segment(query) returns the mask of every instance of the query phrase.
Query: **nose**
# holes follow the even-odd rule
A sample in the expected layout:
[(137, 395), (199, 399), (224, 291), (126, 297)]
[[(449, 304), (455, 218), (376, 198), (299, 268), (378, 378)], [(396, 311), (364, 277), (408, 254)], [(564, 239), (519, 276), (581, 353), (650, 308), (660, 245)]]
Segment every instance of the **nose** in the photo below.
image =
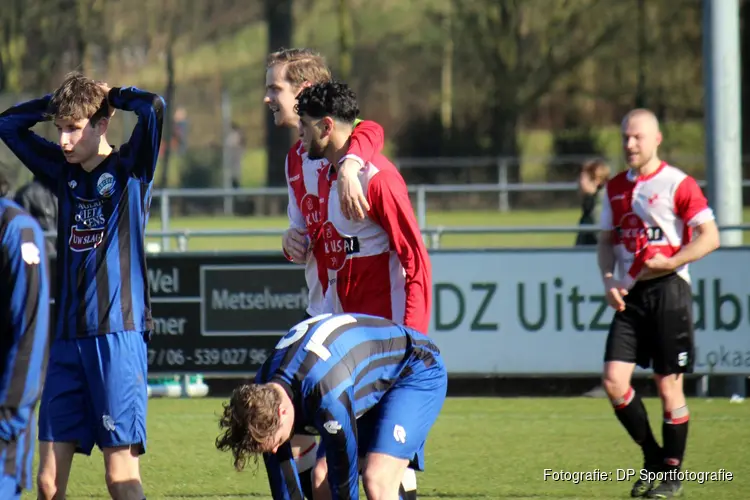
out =
[(267, 92), (264, 96), (263, 100), (264, 104), (270, 104), (271, 102), (271, 100)]

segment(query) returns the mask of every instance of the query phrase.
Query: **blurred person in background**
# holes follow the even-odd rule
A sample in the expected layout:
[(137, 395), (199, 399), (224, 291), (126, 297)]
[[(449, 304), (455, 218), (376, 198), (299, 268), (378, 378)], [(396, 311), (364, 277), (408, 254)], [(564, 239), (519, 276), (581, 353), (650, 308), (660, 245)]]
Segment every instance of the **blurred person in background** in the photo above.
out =
[[(38, 221), (44, 232), (56, 231), (57, 227), (58, 211), (58, 203), (57, 196), (49, 189), (44, 184), (39, 177), (35, 176), (30, 182), (22, 186), (15, 194), (14, 201), (19, 205)], [(46, 248), (48, 255), (55, 255), (56, 237), (47, 237), (45, 241)]]
[[(611, 169), (605, 161), (600, 159), (595, 159), (584, 163), (581, 169), (578, 180), (582, 211), (579, 221), (579, 225), (594, 225), (598, 223), (602, 204), (602, 199), (605, 193), (603, 189), (610, 177), (611, 173)], [(575, 244), (577, 246), (584, 246), (589, 245), (593, 246), (597, 244), (597, 232), (582, 231), (578, 233)]]
[(232, 188), (237, 189), (241, 188), (242, 176), (242, 157), (244, 152), (245, 142), (238, 124), (233, 122), (230, 127), (229, 133), (225, 139), (226, 151), (228, 155), (227, 163), (230, 171), (231, 184)]

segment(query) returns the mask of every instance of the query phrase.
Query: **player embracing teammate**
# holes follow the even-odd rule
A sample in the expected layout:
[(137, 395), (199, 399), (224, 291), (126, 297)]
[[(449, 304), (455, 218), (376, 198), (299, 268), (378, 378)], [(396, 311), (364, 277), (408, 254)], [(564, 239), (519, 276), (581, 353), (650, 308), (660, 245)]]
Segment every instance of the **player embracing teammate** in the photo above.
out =
[[(320, 268), (326, 269), (328, 286), (325, 293), (324, 313), (360, 313), (387, 318), (423, 333), (428, 331), (431, 300), (431, 266), (409, 198), (405, 182), (395, 167), (382, 154), (377, 154), (363, 166), (357, 177), (368, 206), (364, 217), (346, 218), (338, 191), (339, 162), (349, 148), (359, 112), (356, 96), (343, 82), (327, 82), (306, 88), (299, 94), (297, 108), (300, 119), (300, 137), (309, 157), (327, 160), (329, 166), (318, 173), (319, 212), (322, 223), (313, 242), (313, 248)], [(316, 490), (328, 488), (326, 464), (322, 457), (322, 446), (313, 476)], [(416, 480), (413, 469), (409, 468), (403, 478), (401, 497), (416, 498)]]
[[(692, 372), (694, 364), (693, 304), (688, 264), (704, 257), (719, 246), (719, 235), (713, 212), (696, 181), (689, 175), (659, 159), (657, 150), (662, 138), (657, 117), (646, 109), (635, 109), (626, 115), (622, 123), (623, 149), (629, 169), (609, 180), (601, 214), (601, 232), (598, 245), (598, 261), (608, 301), (616, 310), (606, 343), (603, 385), (611, 401), (618, 419), (643, 452), (645, 469), (653, 474), (635, 483), (630, 494), (635, 497), (669, 498), (682, 494), (682, 485), (678, 475), (686, 448), (689, 414), (683, 389), (683, 374)], [(635, 364), (644, 368), (653, 367), (654, 377), (663, 406), (662, 447), (657, 443), (651, 430), (643, 402), (630, 385)], [(658, 485), (651, 478), (662, 477)]]
[[(324, 158), (311, 158), (301, 141), (297, 141), (288, 152), (285, 164), (285, 173), (289, 192), (288, 215), (290, 226), (282, 238), (282, 248), (288, 260), (305, 265), (306, 282), (309, 292), (306, 319), (326, 312), (324, 298), (329, 285), (326, 268), (320, 265), (319, 259), (322, 254), (322, 241), (316, 237), (325, 219), (321, 217), (318, 189), (319, 172), (330, 165)], [(267, 59), (265, 102), (273, 113), (275, 126), (299, 130), (300, 118), (296, 111), (298, 94), (307, 87), (331, 80), (331, 73), (322, 56), (309, 49), (285, 49), (270, 54)], [(377, 122), (359, 121), (354, 129), (346, 154), (341, 157), (338, 166), (341, 173), (338, 183), (339, 189), (342, 193), (342, 208), (348, 216), (363, 217), (368, 207), (358, 177), (358, 172), (382, 149), (384, 140), (382, 127)], [(299, 475), (300, 484), (307, 499), (312, 498), (312, 473), (319, 450), (314, 436), (297, 433), (292, 440), (292, 452)]]
[[(308, 317), (337, 312), (362, 313), (384, 317), (426, 333), (428, 328), (431, 299), (431, 268), (404, 182), (397, 170), (380, 153), (384, 142), (382, 127), (373, 122), (358, 120), (356, 102), (345, 101), (354, 94), (340, 92), (340, 84), (331, 84), (331, 74), (322, 57), (307, 49), (289, 49), (273, 53), (268, 57), (266, 79), (266, 103), (274, 114), (276, 126), (297, 127), (302, 139), (289, 150), (286, 162), (286, 175), (289, 191), (289, 227), (282, 240), (282, 247), (288, 260), (306, 265), (306, 279), (309, 290)], [(336, 151), (326, 156), (316, 149), (321, 141), (305, 142), (304, 113), (299, 112), (299, 98), (314, 89), (332, 89), (331, 98), (341, 105), (351, 105), (348, 113), (355, 112), (347, 126), (338, 125)], [(292, 441), (296, 465), (301, 472), (316, 463), (312, 474), (300, 472), (299, 479), (307, 497), (311, 498), (313, 486), (305, 483), (311, 480), (318, 495), (328, 488), (323, 448), (316, 449), (312, 438), (297, 433)], [(403, 498), (416, 498), (416, 477), (410, 468), (404, 476), (401, 494)], [(329, 137), (325, 132), (321, 140), (328, 141)]]

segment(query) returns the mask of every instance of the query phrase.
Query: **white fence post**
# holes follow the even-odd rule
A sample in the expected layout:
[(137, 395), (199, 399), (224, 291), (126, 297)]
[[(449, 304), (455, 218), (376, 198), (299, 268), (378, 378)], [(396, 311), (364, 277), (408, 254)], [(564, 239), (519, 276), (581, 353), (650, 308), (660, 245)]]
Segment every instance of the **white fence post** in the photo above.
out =
[(500, 212), (508, 212), (510, 209), (509, 204), (508, 181), (508, 159), (505, 157), (498, 157), (497, 160), (499, 195), (498, 200), (499, 206), (498, 208)]
[(417, 193), (417, 216), (418, 222), (420, 229), (424, 229), (427, 225), (426, 216), (426, 191), (424, 185), (418, 185), (416, 189)]
[[(169, 231), (170, 203), (170, 197), (166, 189), (160, 192), (160, 209), (161, 231), (166, 234)], [(167, 251), (170, 247), (170, 240), (169, 236), (162, 236), (162, 251)]]

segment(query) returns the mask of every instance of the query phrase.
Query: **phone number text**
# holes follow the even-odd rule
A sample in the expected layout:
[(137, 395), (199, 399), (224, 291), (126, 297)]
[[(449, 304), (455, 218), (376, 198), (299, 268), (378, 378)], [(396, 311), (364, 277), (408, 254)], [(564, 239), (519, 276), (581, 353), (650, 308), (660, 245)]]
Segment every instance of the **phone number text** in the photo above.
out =
[(266, 349), (226, 348), (201, 348), (190, 351), (181, 349), (148, 349), (148, 366), (181, 366), (185, 365), (208, 366), (253, 366), (260, 365), (266, 361), (268, 354)]

